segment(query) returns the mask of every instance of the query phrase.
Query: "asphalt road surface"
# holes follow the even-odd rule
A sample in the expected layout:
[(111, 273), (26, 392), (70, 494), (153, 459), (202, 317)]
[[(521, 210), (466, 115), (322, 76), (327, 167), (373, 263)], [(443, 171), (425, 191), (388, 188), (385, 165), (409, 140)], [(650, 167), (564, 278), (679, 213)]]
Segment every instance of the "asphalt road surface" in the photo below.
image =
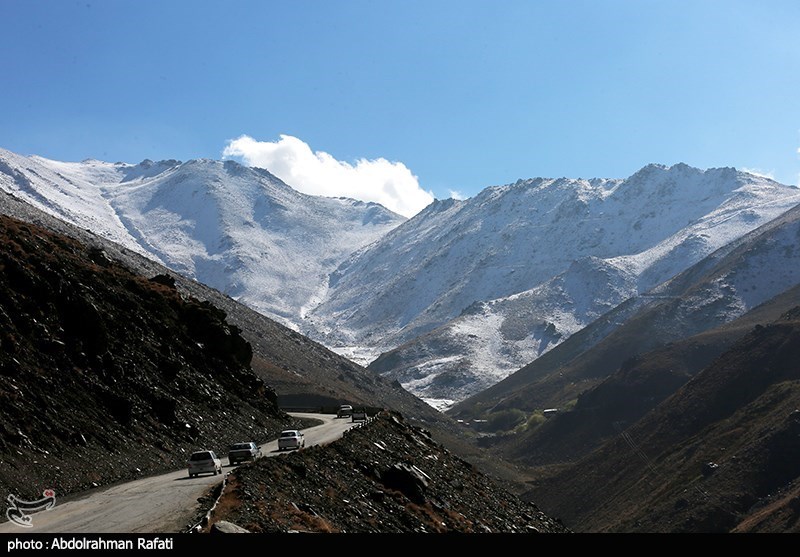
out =
[[(85, 496), (62, 503), (57, 502), (52, 509), (30, 513), (31, 527), (24, 527), (10, 521), (0, 524), (0, 533), (178, 533), (184, 531), (197, 515), (199, 508), (198, 499), (207, 493), (213, 484), (222, 482), (224, 475), (237, 467), (228, 465), (227, 455), (219, 455), (223, 464), (223, 475), (206, 475), (190, 478), (185, 468), (166, 474), (144, 478), (93, 492)], [(306, 446), (328, 443), (340, 437), (343, 432), (354, 425), (349, 419), (336, 419), (333, 415), (319, 414), (292, 414), (296, 416), (320, 419), (325, 423), (304, 430)], [(264, 457), (279, 455), (276, 439), (261, 446)]]

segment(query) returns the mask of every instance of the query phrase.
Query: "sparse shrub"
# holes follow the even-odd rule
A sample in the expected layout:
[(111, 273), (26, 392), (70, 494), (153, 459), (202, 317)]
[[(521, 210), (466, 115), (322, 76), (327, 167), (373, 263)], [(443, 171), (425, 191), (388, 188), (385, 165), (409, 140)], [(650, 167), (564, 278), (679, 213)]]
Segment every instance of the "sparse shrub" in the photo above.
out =
[(541, 410), (536, 410), (528, 417), (525, 426), (525, 430), (534, 430), (543, 424), (547, 419)]
[(514, 429), (519, 425), (526, 422), (526, 417), (524, 412), (518, 409), (506, 409), (490, 414), (487, 420), (486, 429), (491, 432), (510, 431)]

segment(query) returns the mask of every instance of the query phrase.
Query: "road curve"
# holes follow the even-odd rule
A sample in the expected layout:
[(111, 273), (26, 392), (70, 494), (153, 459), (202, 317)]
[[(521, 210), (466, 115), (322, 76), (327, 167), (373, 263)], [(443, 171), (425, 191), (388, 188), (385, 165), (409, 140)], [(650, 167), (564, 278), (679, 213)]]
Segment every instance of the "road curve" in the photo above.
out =
[[(220, 483), (224, 476), (216, 475), (203, 475), (189, 479), (186, 468), (177, 471), (141, 479), (107, 488), (61, 504), (57, 500), (54, 508), (30, 514), (31, 527), (24, 527), (10, 521), (0, 524), (0, 533), (178, 533), (186, 530), (187, 525), (197, 516), (199, 509), (198, 498), (206, 495), (213, 484)], [(328, 443), (340, 437), (343, 432), (354, 425), (349, 420), (337, 419), (333, 415), (294, 413), (293, 416), (323, 420), (322, 424), (304, 430), (307, 446)], [(266, 456), (278, 456), (277, 439), (262, 445), (262, 453)], [(223, 462), (223, 475), (237, 467), (228, 465), (226, 455), (219, 455)]]

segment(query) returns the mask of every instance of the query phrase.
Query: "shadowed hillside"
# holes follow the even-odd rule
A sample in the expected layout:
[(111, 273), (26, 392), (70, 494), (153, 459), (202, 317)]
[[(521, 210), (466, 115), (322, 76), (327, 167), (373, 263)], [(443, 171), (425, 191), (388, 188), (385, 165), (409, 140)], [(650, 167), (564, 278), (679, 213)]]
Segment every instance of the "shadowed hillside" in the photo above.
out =
[(278, 408), (275, 391), (250, 369), (251, 346), (218, 308), (179, 293), (168, 276), (142, 277), (110, 259), (104, 251), (5, 216), (0, 216), (0, 371), (0, 454), (0, 490), (22, 497), (38, 496), (45, 487), (64, 495), (111, 482), (183, 467), (189, 452), (203, 446), (221, 450), (232, 439), (266, 440), (294, 421)]
[(800, 340), (800, 308), (795, 308), (768, 326), (757, 326), (647, 415), (584, 458), (556, 472), (526, 494), (547, 512), (562, 517), (567, 525), (583, 531), (627, 532), (661, 532), (800, 531), (800, 508), (797, 504), (800, 472)]
[(608, 438), (617, 435), (664, 400), (756, 326), (770, 323), (792, 308), (800, 304), (800, 285), (760, 306), (732, 322), (681, 341), (672, 342), (659, 349), (633, 357), (623, 363), (618, 370), (597, 386), (580, 394), (574, 407), (569, 411), (559, 413), (539, 426), (514, 435), (502, 436), (493, 440), (492, 447), (510, 458), (534, 466), (546, 465), (573, 461), (585, 455)]

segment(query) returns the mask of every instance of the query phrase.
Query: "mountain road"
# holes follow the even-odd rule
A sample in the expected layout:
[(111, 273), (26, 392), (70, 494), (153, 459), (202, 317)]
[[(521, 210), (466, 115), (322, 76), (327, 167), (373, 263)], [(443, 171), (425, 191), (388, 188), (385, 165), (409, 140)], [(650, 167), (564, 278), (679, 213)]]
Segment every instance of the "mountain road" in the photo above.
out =
[[(168, 473), (144, 478), (98, 490), (61, 503), (57, 500), (53, 508), (29, 514), (31, 527), (24, 527), (12, 521), (0, 523), (0, 533), (178, 533), (184, 531), (203, 510), (199, 506), (198, 499), (208, 494), (214, 484), (222, 482), (225, 475), (237, 467), (228, 465), (226, 454), (219, 454), (223, 467), (223, 475), (206, 474), (190, 478), (185, 468)], [(334, 415), (293, 413), (297, 417), (320, 419), (324, 423), (304, 430), (306, 446), (328, 443), (338, 438), (348, 429), (356, 425), (348, 419), (336, 419)], [(276, 439), (261, 446), (263, 458), (280, 455)]]

